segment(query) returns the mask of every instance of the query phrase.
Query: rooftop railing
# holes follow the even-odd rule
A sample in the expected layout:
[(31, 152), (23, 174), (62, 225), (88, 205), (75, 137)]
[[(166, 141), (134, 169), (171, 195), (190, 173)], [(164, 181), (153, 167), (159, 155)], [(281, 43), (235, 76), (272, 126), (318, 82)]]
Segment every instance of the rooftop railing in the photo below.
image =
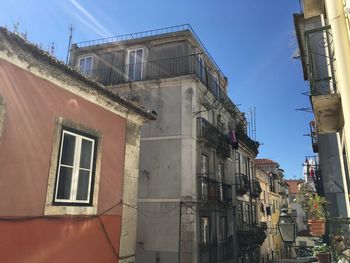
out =
[(310, 84), (310, 93), (312, 96), (325, 95), (333, 93), (336, 93), (337, 87), (336, 88), (335, 67), (335, 60), (333, 41), (333, 37), (330, 26), (325, 26), (320, 28), (305, 31), (305, 35), (307, 56), (307, 62), (308, 72)]
[(132, 40), (147, 37), (159, 36), (165, 34), (174, 33), (188, 30), (187, 31), (191, 32), (193, 36), (199, 44), (200, 46), (206, 53), (222, 76), (225, 77), (222, 71), (203, 44), (193, 29), (190, 24), (181, 24), (183, 25), (178, 25), (167, 27), (152, 30), (142, 31), (134, 33), (127, 34), (104, 38), (80, 42), (76, 43), (78, 48), (82, 48), (106, 44), (122, 41)]

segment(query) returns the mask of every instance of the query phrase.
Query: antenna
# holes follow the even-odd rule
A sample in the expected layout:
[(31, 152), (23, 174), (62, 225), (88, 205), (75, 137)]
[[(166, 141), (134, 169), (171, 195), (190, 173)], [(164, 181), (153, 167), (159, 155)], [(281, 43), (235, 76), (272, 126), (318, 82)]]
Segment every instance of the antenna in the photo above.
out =
[(72, 38), (73, 32), (73, 25), (71, 24), (69, 28), (69, 33), (70, 31), (68, 46), (66, 60), (66, 64), (68, 64), (68, 62), (70, 51)]
[(254, 112), (253, 110), (254, 116), (254, 127), (253, 131), (254, 135), (254, 139), (256, 142), (256, 130), (257, 132), (256, 125), (256, 108), (254, 105)]
[(55, 47), (55, 43), (53, 41), (51, 44), (50, 55), (53, 56), (54, 56)]

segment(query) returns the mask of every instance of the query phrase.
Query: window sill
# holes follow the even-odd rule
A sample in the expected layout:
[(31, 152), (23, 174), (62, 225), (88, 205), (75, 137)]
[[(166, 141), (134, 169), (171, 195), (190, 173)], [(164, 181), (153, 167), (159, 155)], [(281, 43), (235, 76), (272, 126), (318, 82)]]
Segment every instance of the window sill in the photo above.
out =
[(96, 215), (97, 213), (97, 209), (96, 207), (82, 206), (62, 206), (50, 205), (46, 205), (45, 208), (44, 215)]

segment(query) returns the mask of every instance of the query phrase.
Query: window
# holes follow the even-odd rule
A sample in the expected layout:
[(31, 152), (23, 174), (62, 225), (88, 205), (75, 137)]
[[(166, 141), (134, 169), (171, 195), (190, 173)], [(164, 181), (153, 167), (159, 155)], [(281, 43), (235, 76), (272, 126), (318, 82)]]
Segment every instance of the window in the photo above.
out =
[(201, 175), (203, 175), (208, 176), (209, 168), (209, 163), (208, 158), (207, 156), (202, 154), (201, 157), (201, 166), (200, 171)]
[(201, 243), (206, 244), (208, 244), (210, 241), (210, 234), (209, 223), (210, 225), (209, 217), (201, 217), (200, 220), (200, 239)]
[(243, 205), (240, 201), (237, 206), (237, 220), (238, 230), (243, 230), (243, 219), (244, 221), (243, 214)]
[(223, 185), (224, 179), (224, 165), (220, 163), (219, 162), (218, 169), (218, 173), (219, 189), (219, 193), (220, 201), (222, 201), (223, 203), (224, 199)]
[(131, 50), (128, 51), (128, 68), (127, 66), (128, 72), (128, 80), (133, 81), (141, 80), (142, 79), (143, 71), (143, 53), (144, 53), (142, 48), (139, 49)]
[(96, 215), (97, 212), (102, 153), (102, 143), (103, 137), (101, 132), (90, 128), (81, 123), (77, 123), (71, 120), (59, 117), (55, 121), (55, 126), (48, 180), (45, 204), (44, 215)]
[(240, 155), (237, 151), (235, 154), (235, 170), (237, 174), (240, 173)]
[(208, 177), (209, 163), (208, 158), (207, 156), (202, 154), (201, 157), (201, 162), (200, 175), (206, 177), (201, 177), (200, 186), (201, 196), (203, 199), (204, 200), (208, 200)]
[(226, 239), (227, 237), (227, 217), (225, 216), (221, 216), (220, 219), (220, 223), (219, 240), (221, 240), (221, 241)]
[(217, 127), (219, 130), (219, 131), (223, 133), (224, 131), (224, 123), (222, 118), (221, 115), (217, 115)]
[(79, 70), (82, 74), (91, 76), (92, 74), (93, 59), (92, 56), (85, 56), (87, 57), (83, 57), (79, 58)]
[(205, 64), (204, 60), (202, 56), (198, 55), (199, 67), (199, 77), (202, 82), (206, 82), (206, 73)]
[(213, 87), (213, 90), (215, 94), (215, 95), (219, 97), (220, 86), (219, 85), (219, 81), (216, 75), (213, 75), (213, 85), (212, 83)]
[(74, 129), (63, 128), (62, 132), (60, 150), (58, 162), (56, 185), (54, 200), (54, 204), (67, 203), (78, 204), (91, 204), (92, 196), (92, 186), (94, 173), (96, 138), (92, 136), (73, 130)]

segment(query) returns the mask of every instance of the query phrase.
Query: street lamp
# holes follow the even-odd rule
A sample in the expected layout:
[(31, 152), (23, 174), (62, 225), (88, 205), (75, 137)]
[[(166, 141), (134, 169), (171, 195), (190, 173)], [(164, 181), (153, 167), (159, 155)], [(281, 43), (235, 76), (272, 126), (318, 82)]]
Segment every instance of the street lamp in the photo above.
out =
[(288, 215), (288, 209), (284, 208), (283, 208), (279, 217), (278, 223), (278, 227), (282, 240), (285, 244), (287, 254), (290, 258), (290, 253), (288, 253), (288, 247), (292, 247), (291, 246), (294, 242), (296, 238), (296, 224), (293, 218), (289, 213)]

